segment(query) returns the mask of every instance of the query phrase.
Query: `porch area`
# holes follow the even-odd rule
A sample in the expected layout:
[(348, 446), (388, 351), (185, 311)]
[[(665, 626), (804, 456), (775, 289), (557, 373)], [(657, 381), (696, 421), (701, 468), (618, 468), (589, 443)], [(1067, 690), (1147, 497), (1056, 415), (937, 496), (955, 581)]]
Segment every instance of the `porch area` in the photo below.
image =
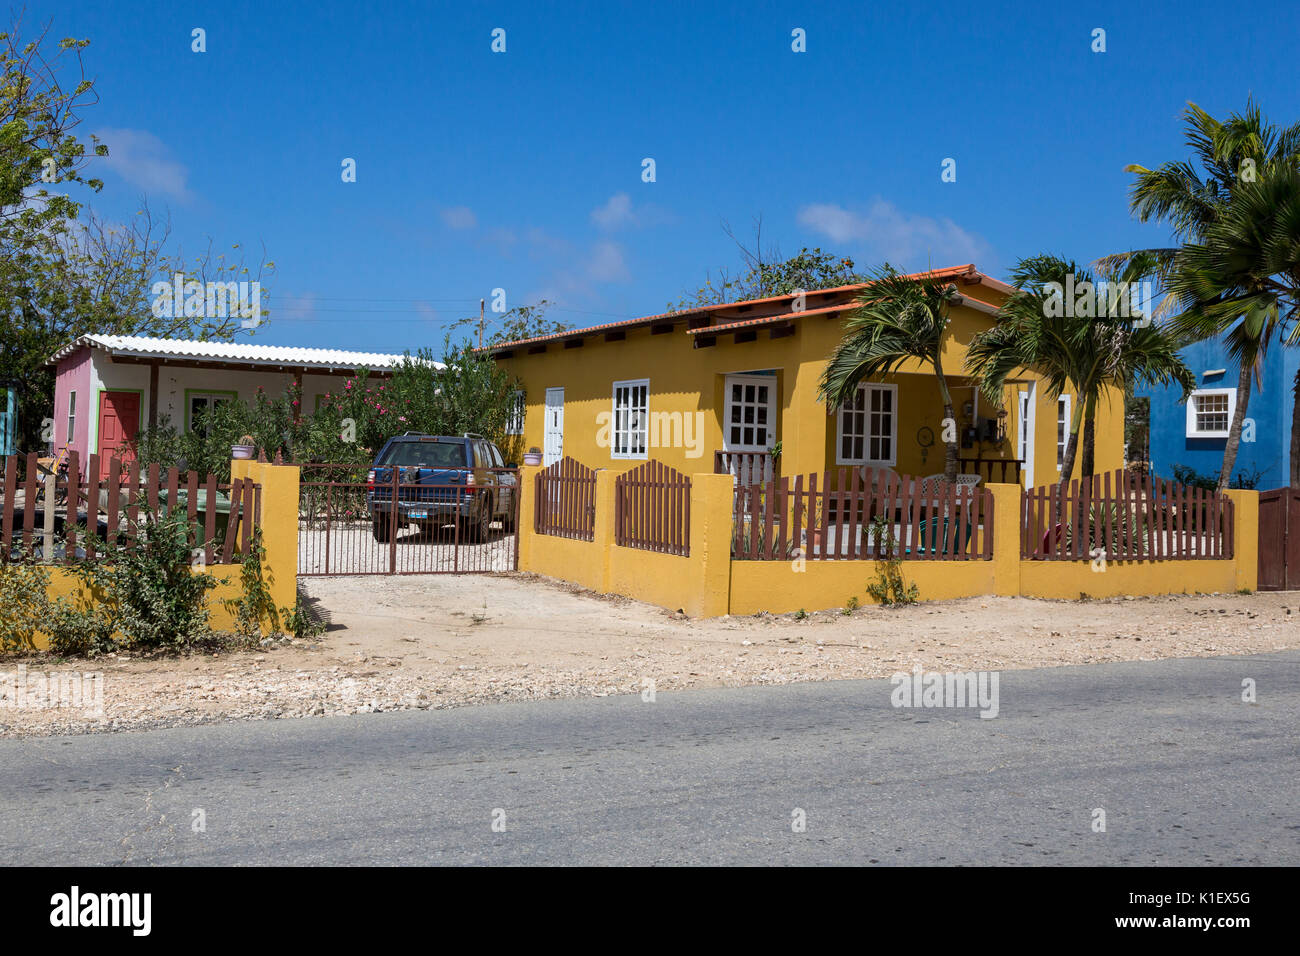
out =
[(970, 378), (950, 376), (945, 380), (953, 402), (953, 421), (947, 421), (937, 380), (929, 373), (897, 373), (886, 380), (860, 383), (851, 400), (832, 410), (817, 398), (821, 366), (720, 373), (715, 413), (718, 442), (712, 454), (712, 472), (731, 475), (737, 487), (802, 475), (823, 474), (822, 488), (834, 480), (841, 489), (854, 479), (875, 486), (885, 477), (908, 475), (935, 479), (943, 474), (946, 454), (945, 432), (955, 434), (959, 448), (958, 469), (963, 485), (1023, 484), (1025, 459), (1032, 456), (1036, 433), (1033, 394), (1018, 383), (1009, 384), (1000, 407), (987, 401)]

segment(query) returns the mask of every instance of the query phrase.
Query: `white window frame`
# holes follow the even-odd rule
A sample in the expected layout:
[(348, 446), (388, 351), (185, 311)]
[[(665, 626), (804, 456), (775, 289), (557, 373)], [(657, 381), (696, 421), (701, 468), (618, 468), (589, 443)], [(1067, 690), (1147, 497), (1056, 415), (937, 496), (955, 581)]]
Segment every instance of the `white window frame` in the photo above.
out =
[(217, 401), (230, 402), (238, 399), (237, 393), (232, 395), (229, 390), (225, 391), (217, 390), (212, 391), (192, 390), (185, 397), (185, 406), (184, 413), (187, 423), (187, 432), (195, 432), (196, 418), (194, 414), (193, 403), (195, 399), (205, 399), (207, 403), (207, 414), (211, 414), (215, 409)]
[[(1237, 399), (1237, 389), (1233, 387), (1198, 388), (1189, 396), (1186, 405), (1186, 438), (1224, 438), (1228, 437), (1235, 411)], [(1227, 427), (1222, 430), (1200, 430), (1197, 426), (1197, 398), (1212, 395), (1226, 395), (1228, 399), (1227, 418)]]
[(1056, 471), (1061, 471), (1063, 467), (1065, 452), (1068, 445), (1072, 420), (1072, 397), (1068, 394), (1062, 394), (1057, 398), (1056, 439)]
[(895, 467), (897, 463), (898, 442), (897, 437), (900, 411), (898, 401), (898, 386), (893, 384), (873, 383), (863, 383), (858, 386), (858, 392), (885, 391), (891, 393), (890, 427), (889, 440), (891, 453), (888, 458), (876, 459), (869, 457), (871, 435), (870, 428), (870, 397), (864, 396), (864, 412), (867, 429), (862, 435), (864, 457), (857, 459), (845, 458), (842, 453), (845, 434), (844, 427), (846, 409), (842, 406), (836, 410), (836, 427), (835, 450), (837, 465), (858, 465)]
[[(611, 460), (644, 460), (648, 459), (649, 437), (649, 407), (650, 379), (641, 379), (616, 381), (612, 383), (610, 449)], [(636, 388), (645, 388), (644, 405), (634, 406), (630, 401), (625, 407), (627, 418), (626, 426), (620, 427), (619, 390), (627, 390), (630, 397)], [(620, 451), (621, 435), (626, 435), (627, 451)], [(639, 435), (640, 443), (634, 440)], [(640, 451), (635, 450), (639, 444)]]
[(66, 440), (65, 444), (70, 445), (74, 442), (77, 390), (70, 390), (69, 395), (69, 401), (67, 417), (67, 423)]
[[(777, 377), (773, 375), (753, 375), (729, 373), (724, 376), (724, 402), (723, 447), (724, 451), (751, 452), (768, 452), (774, 447), (776, 435), (776, 387)], [(745, 386), (764, 387), (768, 389), (767, 410), (767, 423), (760, 425), (754, 422), (748, 426), (752, 429), (763, 428), (767, 433), (768, 440), (763, 443), (733, 443), (730, 439), (732, 425), (731, 418), (734, 406), (731, 394), (733, 385)], [(739, 426), (742, 430), (747, 426), (742, 422)], [(742, 408), (745, 403), (742, 397)]]
[(515, 436), (523, 436), (526, 416), (525, 394), (524, 390), (516, 389), (513, 395), (510, 416), (505, 427), (505, 434)]

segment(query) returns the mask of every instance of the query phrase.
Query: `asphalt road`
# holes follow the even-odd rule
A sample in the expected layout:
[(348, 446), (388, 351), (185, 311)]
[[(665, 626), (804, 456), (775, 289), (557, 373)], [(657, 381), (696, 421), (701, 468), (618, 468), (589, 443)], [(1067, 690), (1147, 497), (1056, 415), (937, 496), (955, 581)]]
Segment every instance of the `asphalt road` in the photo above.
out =
[[(7, 864), (1045, 864), (1300, 864), (1300, 651), (1266, 655), (1002, 672), (997, 718), (981, 719), (976, 710), (893, 708), (888, 680), (662, 693), (650, 704), (637, 696), (475, 707), (454, 710), (224, 724), (137, 733), (0, 741), (0, 841)], [(1256, 681), (1258, 703), (1241, 702), (1243, 678)], [(1095, 808), (1105, 810), (1106, 832), (1093, 830)], [(792, 828), (796, 809), (804, 811), (806, 830)], [(195, 810), (203, 811), (204, 830), (194, 832)]]

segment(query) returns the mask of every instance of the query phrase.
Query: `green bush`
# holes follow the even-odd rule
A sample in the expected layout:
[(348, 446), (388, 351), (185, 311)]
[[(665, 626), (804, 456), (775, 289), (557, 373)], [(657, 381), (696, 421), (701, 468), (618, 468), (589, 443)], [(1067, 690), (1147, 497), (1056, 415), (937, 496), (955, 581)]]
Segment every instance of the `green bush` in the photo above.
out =
[(270, 582), (264, 573), (263, 564), (266, 550), (262, 544), (260, 529), (255, 529), (249, 549), (239, 557), (243, 593), (240, 599), (227, 601), (226, 605), (235, 617), (235, 632), (248, 643), (256, 642), (262, 635), (262, 622), (266, 620), (272, 636), (280, 631), (280, 618), (269, 588)]
[(876, 516), (871, 523), (871, 535), (876, 540), (878, 558), (876, 562), (877, 580), (866, 584), (866, 589), (869, 595), (880, 604), (888, 606), (914, 604), (919, 599), (919, 589), (915, 583), (907, 584), (902, 575), (902, 561), (898, 554), (899, 547), (892, 521), (882, 516)]
[(177, 648), (193, 643), (208, 633), (209, 612), (205, 595), (218, 583), (213, 575), (192, 569), (192, 553), (189, 541), (190, 523), (182, 509), (174, 509), (158, 514), (144, 510), (127, 533), (135, 545), (116, 552), (112, 561), (84, 562), (77, 567), (84, 584), (105, 596), (95, 607), (102, 612), (99, 618), (110, 633), (117, 632), (120, 645), (138, 648)]
[(49, 567), (35, 562), (30, 556), (0, 565), (0, 652), (11, 653), (33, 650), (35, 633), (42, 630), (49, 613), (49, 603), (45, 593), (51, 577)]
[(52, 603), (47, 620), (42, 629), (49, 635), (49, 649), (56, 654), (70, 656), (92, 656), (114, 650), (117, 646), (113, 636), (114, 617), (98, 613), (93, 603), (88, 607), (78, 607), (66, 598)]

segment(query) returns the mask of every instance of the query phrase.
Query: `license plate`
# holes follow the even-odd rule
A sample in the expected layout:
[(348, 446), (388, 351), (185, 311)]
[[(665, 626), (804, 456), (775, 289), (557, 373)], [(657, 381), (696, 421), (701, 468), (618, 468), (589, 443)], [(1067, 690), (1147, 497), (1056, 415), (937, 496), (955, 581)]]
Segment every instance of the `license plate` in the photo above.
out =
[(417, 519), (424, 519), (428, 518), (430, 513), (427, 509), (416, 509), (410, 511), (408, 514), (410, 518)]

